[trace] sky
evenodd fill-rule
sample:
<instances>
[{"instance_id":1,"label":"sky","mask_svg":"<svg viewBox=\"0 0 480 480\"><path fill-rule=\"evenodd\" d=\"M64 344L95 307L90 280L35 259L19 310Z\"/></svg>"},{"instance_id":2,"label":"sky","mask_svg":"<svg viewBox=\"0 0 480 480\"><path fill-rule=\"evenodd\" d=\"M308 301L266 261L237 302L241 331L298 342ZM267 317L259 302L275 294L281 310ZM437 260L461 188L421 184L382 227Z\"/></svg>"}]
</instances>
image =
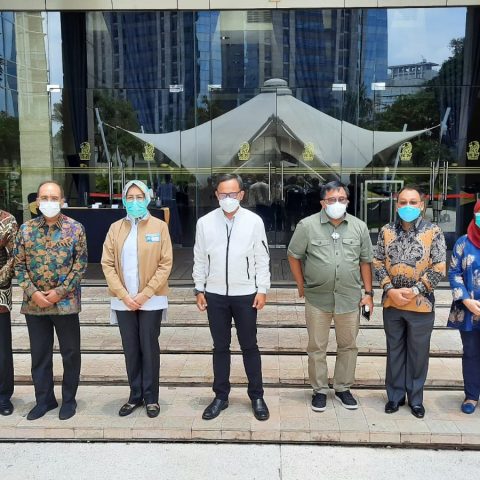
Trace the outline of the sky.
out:
<instances>
[{"instance_id":1,"label":"sky","mask_svg":"<svg viewBox=\"0 0 480 480\"><path fill-rule=\"evenodd\" d=\"M444 8L388 9L388 66L420 62L424 58L429 61L441 64L451 55L448 47L450 40L454 38L463 37L465 33L466 8Z\"/></svg>"}]
</instances>

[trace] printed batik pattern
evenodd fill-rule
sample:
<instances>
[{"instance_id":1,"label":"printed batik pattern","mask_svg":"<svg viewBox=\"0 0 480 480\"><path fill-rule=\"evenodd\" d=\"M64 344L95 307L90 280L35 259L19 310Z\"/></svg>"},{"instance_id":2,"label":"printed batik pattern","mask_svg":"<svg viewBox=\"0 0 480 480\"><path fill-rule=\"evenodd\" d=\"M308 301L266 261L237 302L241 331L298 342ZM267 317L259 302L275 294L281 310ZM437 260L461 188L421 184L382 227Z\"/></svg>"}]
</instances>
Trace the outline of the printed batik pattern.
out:
<instances>
[{"instance_id":1,"label":"printed batik pattern","mask_svg":"<svg viewBox=\"0 0 480 480\"><path fill-rule=\"evenodd\" d=\"M480 250L471 243L466 235L458 239L453 249L450 263L448 276L452 292L453 300L448 320L448 326L466 331L476 330L480 330L480 317L473 314L463 304L463 300L472 299L480 300Z\"/></svg>"},{"instance_id":2,"label":"printed batik pattern","mask_svg":"<svg viewBox=\"0 0 480 480\"><path fill-rule=\"evenodd\" d=\"M52 227L47 225L43 216L24 223L20 228L17 235L15 249L15 269L19 285L24 290L24 294L21 312L35 315L58 314L70 314L79 312L81 299L80 284L86 269L88 260L86 239L84 228L81 224L61 214L58 220ZM62 297L58 303L48 308L40 308L31 298L36 291L46 292L53 289Z\"/></svg>"}]
</instances>

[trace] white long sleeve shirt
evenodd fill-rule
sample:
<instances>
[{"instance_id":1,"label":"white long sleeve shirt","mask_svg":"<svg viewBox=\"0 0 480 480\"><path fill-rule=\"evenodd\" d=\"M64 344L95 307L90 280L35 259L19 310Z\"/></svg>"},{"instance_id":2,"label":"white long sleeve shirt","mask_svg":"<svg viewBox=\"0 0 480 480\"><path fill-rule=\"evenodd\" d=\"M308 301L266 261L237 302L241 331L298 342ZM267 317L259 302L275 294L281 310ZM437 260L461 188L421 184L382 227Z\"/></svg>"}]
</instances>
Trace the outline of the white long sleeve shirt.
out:
<instances>
[{"instance_id":1,"label":"white long sleeve shirt","mask_svg":"<svg viewBox=\"0 0 480 480\"><path fill-rule=\"evenodd\" d=\"M266 293L270 285L269 253L264 225L262 219L254 213L241 207L229 222L220 207L200 218L197 223L196 237L194 249L194 258L193 277L196 290L223 295L237 296L258 293Z\"/></svg>"},{"instance_id":2,"label":"white long sleeve shirt","mask_svg":"<svg viewBox=\"0 0 480 480\"><path fill-rule=\"evenodd\" d=\"M139 286L138 263L138 222L128 216L126 218L133 224L129 234L126 239L122 249L121 258L122 272L125 283L125 287L129 293L130 297L133 298L138 294ZM145 311L160 310L168 309L168 300L166 296L158 296L154 295L145 302L140 309ZM125 311L129 310L122 300L112 296L111 301L111 310Z\"/></svg>"}]
</instances>

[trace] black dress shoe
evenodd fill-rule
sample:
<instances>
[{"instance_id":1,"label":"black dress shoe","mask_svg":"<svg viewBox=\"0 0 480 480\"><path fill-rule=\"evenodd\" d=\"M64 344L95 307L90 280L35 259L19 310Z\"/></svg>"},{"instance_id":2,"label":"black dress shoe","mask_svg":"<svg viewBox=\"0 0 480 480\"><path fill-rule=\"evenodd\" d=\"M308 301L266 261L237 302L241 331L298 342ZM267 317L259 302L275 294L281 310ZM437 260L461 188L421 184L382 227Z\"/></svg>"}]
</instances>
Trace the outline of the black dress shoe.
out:
<instances>
[{"instance_id":1,"label":"black dress shoe","mask_svg":"<svg viewBox=\"0 0 480 480\"><path fill-rule=\"evenodd\" d=\"M404 406L405 404L405 398L401 399L398 403L393 401L388 401L385 406L385 413L390 414L394 413L398 411L400 406Z\"/></svg>"},{"instance_id":2,"label":"black dress shoe","mask_svg":"<svg viewBox=\"0 0 480 480\"><path fill-rule=\"evenodd\" d=\"M27 420L36 420L42 417L49 411L54 409L58 407L58 403L56 401L46 405L38 405L38 404L29 412L27 416Z\"/></svg>"},{"instance_id":3,"label":"black dress shoe","mask_svg":"<svg viewBox=\"0 0 480 480\"><path fill-rule=\"evenodd\" d=\"M255 418L260 421L263 421L268 420L269 416L269 411L267 406L263 398L257 398L259 399L252 400L252 406Z\"/></svg>"},{"instance_id":4,"label":"black dress shoe","mask_svg":"<svg viewBox=\"0 0 480 480\"><path fill-rule=\"evenodd\" d=\"M151 418L154 418L158 416L160 412L160 408L159 404L148 404L146 407L147 416Z\"/></svg>"},{"instance_id":5,"label":"black dress shoe","mask_svg":"<svg viewBox=\"0 0 480 480\"><path fill-rule=\"evenodd\" d=\"M203 420L210 420L216 418L220 414L222 410L228 408L228 400L223 400L216 398L207 406L202 415Z\"/></svg>"},{"instance_id":6,"label":"black dress shoe","mask_svg":"<svg viewBox=\"0 0 480 480\"><path fill-rule=\"evenodd\" d=\"M124 417L130 415L134 410L143 405L143 401L139 401L141 402L133 403L134 404L126 402L120 409L118 413L120 417Z\"/></svg>"},{"instance_id":7,"label":"black dress shoe","mask_svg":"<svg viewBox=\"0 0 480 480\"><path fill-rule=\"evenodd\" d=\"M417 405L410 405L410 407L412 415L413 415L418 418L424 418L425 414L425 409L423 405L421 404Z\"/></svg>"},{"instance_id":8,"label":"black dress shoe","mask_svg":"<svg viewBox=\"0 0 480 480\"><path fill-rule=\"evenodd\" d=\"M62 405L59 412L59 419L62 420L67 420L74 416L76 413L76 409L77 405L76 400L72 402L66 403L62 404Z\"/></svg>"},{"instance_id":9,"label":"black dress shoe","mask_svg":"<svg viewBox=\"0 0 480 480\"><path fill-rule=\"evenodd\" d=\"M14 407L12 403L9 400L0 405L0 415L4 416L8 416L12 414L14 410Z\"/></svg>"}]
</instances>

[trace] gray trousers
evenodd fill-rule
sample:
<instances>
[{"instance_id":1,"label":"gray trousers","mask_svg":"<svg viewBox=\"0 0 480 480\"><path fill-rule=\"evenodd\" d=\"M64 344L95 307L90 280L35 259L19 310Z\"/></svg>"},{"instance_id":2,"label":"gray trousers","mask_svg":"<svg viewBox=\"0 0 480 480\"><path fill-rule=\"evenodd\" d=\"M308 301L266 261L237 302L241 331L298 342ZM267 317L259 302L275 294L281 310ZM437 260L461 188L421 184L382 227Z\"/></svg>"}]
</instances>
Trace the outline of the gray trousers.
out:
<instances>
[{"instance_id":1,"label":"gray trousers","mask_svg":"<svg viewBox=\"0 0 480 480\"><path fill-rule=\"evenodd\" d=\"M398 402L407 394L409 405L418 405L423 403L423 388L427 376L429 360L430 341L434 323L434 312L416 312L400 310L395 308L384 308L383 313L384 328L386 333L387 347L386 388L389 401Z\"/></svg>"}]
</instances>

